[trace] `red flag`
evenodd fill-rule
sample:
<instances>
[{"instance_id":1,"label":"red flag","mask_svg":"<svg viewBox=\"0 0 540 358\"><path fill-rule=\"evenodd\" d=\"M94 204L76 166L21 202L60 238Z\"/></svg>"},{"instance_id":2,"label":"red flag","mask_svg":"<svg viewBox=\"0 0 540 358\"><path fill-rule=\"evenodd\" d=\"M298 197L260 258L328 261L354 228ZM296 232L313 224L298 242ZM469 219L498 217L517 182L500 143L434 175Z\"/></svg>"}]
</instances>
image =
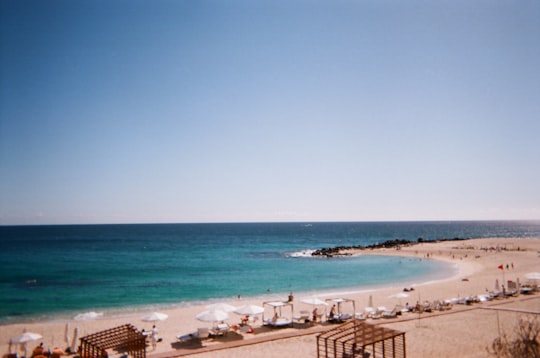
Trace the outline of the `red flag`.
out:
<instances>
[{"instance_id":1,"label":"red flag","mask_svg":"<svg viewBox=\"0 0 540 358\"><path fill-rule=\"evenodd\" d=\"M502 264L498 266L498 270L499 269L503 270L503 264Z\"/></svg>"}]
</instances>

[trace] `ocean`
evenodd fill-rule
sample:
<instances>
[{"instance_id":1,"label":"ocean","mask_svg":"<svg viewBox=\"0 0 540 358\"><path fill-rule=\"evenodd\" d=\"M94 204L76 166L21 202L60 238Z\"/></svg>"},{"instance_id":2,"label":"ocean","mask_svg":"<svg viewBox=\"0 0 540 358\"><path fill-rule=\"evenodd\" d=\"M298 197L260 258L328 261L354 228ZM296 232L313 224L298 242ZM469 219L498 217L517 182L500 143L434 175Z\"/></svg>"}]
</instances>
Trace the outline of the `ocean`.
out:
<instances>
[{"instance_id":1,"label":"ocean","mask_svg":"<svg viewBox=\"0 0 540 358\"><path fill-rule=\"evenodd\" d=\"M350 290L360 290L406 283L411 284L448 277L455 269L451 264L430 260L387 256L337 257L332 258L310 257L310 250L337 246L368 245L396 239L429 240L453 238L513 237L540 238L540 222L483 221L479 222L425 222L261 223L75 225L35 226L0 226L0 324L66 317L89 311L118 312L187 305L238 297L287 296L291 290L297 295Z\"/></svg>"}]
</instances>

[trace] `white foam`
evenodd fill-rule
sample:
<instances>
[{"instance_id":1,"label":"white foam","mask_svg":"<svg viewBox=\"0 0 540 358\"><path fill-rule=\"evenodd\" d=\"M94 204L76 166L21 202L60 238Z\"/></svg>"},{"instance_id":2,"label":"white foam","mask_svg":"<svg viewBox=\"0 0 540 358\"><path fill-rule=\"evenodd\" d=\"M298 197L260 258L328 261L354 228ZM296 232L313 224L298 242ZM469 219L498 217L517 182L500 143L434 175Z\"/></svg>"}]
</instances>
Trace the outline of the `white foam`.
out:
<instances>
[{"instance_id":1,"label":"white foam","mask_svg":"<svg viewBox=\"0 0 540 358\"><path fill-rule=\"evenodd\" d=\"M300 258L301 257L309 257L309 258L313 257L312 254L317 250L311 249L307 249L305 250L294 252L287 254L288 257Z\"/></svg>"}]
</instances>

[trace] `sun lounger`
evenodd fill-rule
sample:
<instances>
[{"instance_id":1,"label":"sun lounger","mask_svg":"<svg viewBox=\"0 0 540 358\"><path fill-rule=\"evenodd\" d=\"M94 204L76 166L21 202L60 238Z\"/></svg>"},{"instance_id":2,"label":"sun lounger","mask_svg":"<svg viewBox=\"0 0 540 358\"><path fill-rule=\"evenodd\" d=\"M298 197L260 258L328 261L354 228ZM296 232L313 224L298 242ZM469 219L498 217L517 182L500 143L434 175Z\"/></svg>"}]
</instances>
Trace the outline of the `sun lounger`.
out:
<instances>
[{"instance_id":1,"label":"sun lounger","mask_svg":"<svg viewBox=\"0 0 540 358\"><path fill-rule=\"evenodd\" d=\"M367 314L366 316L365 314L360 312L356 312L355 315L355 319L360 320L364 320L367 318Z\"/></svg>"},{"instance_id":2,"label":"sun lounger","mask_svg":"<svg viewBox=\"0 0 540 358\"><path fill-rule=\"evenodd\" d=\"M210 337L210 329L206 327L202 328L198 328L197 332L188 334L181 335L177 335L176 337L179 341L184 342L186 342L195 339L206 339Z\"/></svg>"},{"instance_id":3,"label":"sun lounger","mask_svg":"<svg viewBox=\"0 0 540 358\"><path fill-rule=\"evenodd\" d=\"M310 315L309 311L302 310L299 315L292 316L295 321L302 322L308 322L310 319Z\"/></svg>"},{"instance_id":4,"label":"sun lounger","mask_svg":"<svg viewBox=\"0 0 540 358\"><path fill-rule=\"evenodd\" d=\"M282 317L280 317L275 320L270 319L266 321L266 324L273 327L282 327L290 325L294 324L292 323L294 322L290 319Z\"/></svg>"},{"instance_id":5,"label":"sun lounger","mask_svg":"<svg viewBox=\"0 0 540 358\"><path fill-rule=\"evenodd\" d=\"M393 310L389 311L388 310L381 313L381 316L384 318L396 318L398 314L398 309L396 306Z\"/></svg>"},{"instance_id":6,"label":"sun lounger","mask_svg":"<svg viewBox=\"0 0 540 358\"><path fill-rule=\"evenodd\" d=\"M211 333L216 336L222 336L227 335L227 334L230 330L230 326L226 323L222 323L220 324L219 324L213 329Z\"/></svg>"},{"instance_id":7,"label":"sun lounger","mask_svg":"<svg viewBox=\"0 0 540 358\"><path fill-rule=\"evenodd\" d=\"M192 340L196 338L196 334L185 334L183 335L177 335L176 337L178 341L183 342L187 342Z\"/></svg>"},{"instance_id":8,"label":"sun lounger","mask_svg":"<svg viewBox=\"0 0 540 358\"><path fill-rule=\"evenodd\" d=\"M369 306L364 308L365 314L366 314L368 318L370 318L374 315L376 314L376 310L372 307Z\"/></svg>"}]
</instances>

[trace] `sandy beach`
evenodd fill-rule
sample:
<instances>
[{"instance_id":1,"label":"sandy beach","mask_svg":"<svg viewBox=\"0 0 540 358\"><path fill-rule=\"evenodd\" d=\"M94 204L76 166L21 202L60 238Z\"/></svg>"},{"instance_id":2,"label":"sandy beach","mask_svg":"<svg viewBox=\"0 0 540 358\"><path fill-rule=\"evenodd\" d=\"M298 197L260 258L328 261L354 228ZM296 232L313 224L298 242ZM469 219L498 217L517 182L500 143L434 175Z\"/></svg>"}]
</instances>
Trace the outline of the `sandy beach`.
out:
<instances>
[{"instance_id":1,"label":"sandy beach","mask_svg":"<svg viewBox=\"0 0 540 358\"><path fill-rule=\"evenodd\" d=\"M341 297L355 300L357 312L363 312L371 295L374 306L394 307L399 300L390 296L414 287L400 303L414 304L426 301L455 299L483 294L495 290L496 279L501 284L509 280L525 283L527 273L540 271L540 239L496 238L416 244L408 247L354 251L350 253L360 255L400 255L425 260L444 260L455 264L457 274L440 281L421 283L412 281L389 287L359 292L348 292L344 289ZM449 311L417 314L408 312L394 319L368 319L366 322L406 332L407 357L489 357L487 350L500 332L511 334L521 316L531 314L540 318L540 292L469 305L455 304ZM205 340L200 348L178 342L176 336L195 332L198 327L211 326L195 319L196 314L204 310L205 306L192 306L160 311L169 315L169 319L156 323L161 339L155 350L149 347L147 351L148 356L156 358L190 355L197 357L280 357L294 355L305 357L316 357L316 334L336 326L328 323L313 325L300 324L293 328L271 329L255 324L255 333L232 333L225 338ZM41 340L47 348L66 347L65 336L66 323L70 323L70 329L77 327L81 336L129 323L140 329L152 329L152 323L142 322L140 318L145 312L135 312L112 316L107 315L94 320L81 322L64 320L7 325L0 326L0 341L3 354L9 351L9 339L25 330L41 334L44 338L28 345L30 352ZM299 302L304 296L298 292L294 301L295 315L301 310L312 310L311 306ZM227 303L237 306L248 304L262 305L262 300L242 299L232 299ZM231 313L228 323L233 324L240 322L240 316ZM331 298L321 294L319 299ZM286 300L286 296L272 298Z\"/></svg>"}]
</instances>

